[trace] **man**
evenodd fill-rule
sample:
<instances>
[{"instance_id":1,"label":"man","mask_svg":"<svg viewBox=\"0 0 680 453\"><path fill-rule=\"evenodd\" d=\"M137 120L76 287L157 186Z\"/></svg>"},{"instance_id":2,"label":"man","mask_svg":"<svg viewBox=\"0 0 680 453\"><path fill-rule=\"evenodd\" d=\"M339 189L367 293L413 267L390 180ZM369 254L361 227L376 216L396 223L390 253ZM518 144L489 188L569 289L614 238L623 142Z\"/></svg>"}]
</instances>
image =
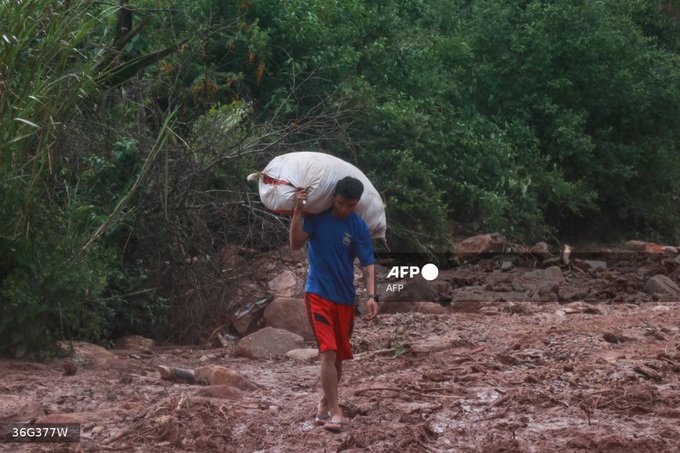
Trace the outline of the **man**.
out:
<instances>
[{"instance_id":1,"label":"man","mask_svg":"<svg viewBox=\"0 0 680 453\"><path fill-rule=\"evenodd\" d=\"M367 305L368 309L367 321L374 319L379 311L375 295L374 253L368 225L354 212L363 192L363 184L357 178L345 177L336 184L332 208L319 214L305 217L303 223L302 213L307 194L304 188L297 189L295 206L289 234L291 247L297 251L308 241L308 255L310 267L305 289L305 303L309 319L319 347L320 357L320 373L323 395L318 405L315 422L331 432L341 432L345 423L338 401L338 386L342 373L342 361L353 358L350 342L354 321L354 305L356 294L354 283L354 261L357 256L363 269L368 297Z\"/></svg>"}]
</instances>

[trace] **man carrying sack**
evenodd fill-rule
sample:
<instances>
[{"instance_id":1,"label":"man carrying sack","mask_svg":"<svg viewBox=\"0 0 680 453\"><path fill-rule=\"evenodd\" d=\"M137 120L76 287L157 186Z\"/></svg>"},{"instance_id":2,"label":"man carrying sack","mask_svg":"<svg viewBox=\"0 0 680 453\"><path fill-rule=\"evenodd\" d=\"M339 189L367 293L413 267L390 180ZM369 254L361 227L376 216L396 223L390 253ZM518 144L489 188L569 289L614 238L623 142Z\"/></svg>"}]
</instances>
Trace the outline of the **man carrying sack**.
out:
<instances>
[{"instance_id":1,"label":"man carrying sack","mask_svg":"<svg viewBox=\"0 0 680 453\"><path fill-rule=\"evenodd\" d=\"M320 355L320 373L323 395L318 405L315 422L329 431L338 433L343 430L345 423L338 401L338 386L342 373L342 361L353 358L350 342L354 321L356 291L354 285L354 259L358 258L364 272L368 297L367 305L368 311L367 320L373 320L378 314L379 308L376 301L375 290L374 254L368 224L354 211L364 191L363 183L354 177L346 177L337 182L331 208L318 214L303 217L302 213L307 195L306 188L298 188L295 195L295 204L289 232L290 245L295 250L300 249L307 242L310 267L305 289L305 304L309 320L318 343Z\"/></svg>"}]
</instances>

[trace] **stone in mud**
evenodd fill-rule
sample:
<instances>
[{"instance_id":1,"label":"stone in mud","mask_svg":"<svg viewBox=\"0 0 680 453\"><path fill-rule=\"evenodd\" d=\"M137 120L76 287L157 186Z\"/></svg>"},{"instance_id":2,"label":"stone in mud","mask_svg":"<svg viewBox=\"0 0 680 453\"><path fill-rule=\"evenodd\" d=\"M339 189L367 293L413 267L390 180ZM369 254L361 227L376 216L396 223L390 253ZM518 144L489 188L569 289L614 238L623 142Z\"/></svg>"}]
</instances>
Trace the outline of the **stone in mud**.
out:
<instances>
[{"instance_id":1,"label":"stone in mud","mask_svg":"<svg viewBox=\"0 0 680 453\"><path fill-rule=\"evenodd\" d=\"M656 275L648 280L643 289L645 293L659 296L661 300L665 301L676 300L680 295L680 288L675 282L665 275Z\"/></svg>"},{"instance_id":2,"label":"stone in mud","mask_svg":"<svg viewBox=\"0 0 680 453\"><path fill-rule=\"evenodd\" d=\"M285 356L291 359L305 362L308 361L313 361L319 357L319 353L318 349L303 348L301 349L295 349L287 352Z\"/></svg>"},{"instance_id":3,"label":"stone in mud","mask_svg":"<svg viewBox=\"0 0 680 453\"><path fill-rule=\"evenodd\" d=\"M488 234L480 235L468 238L456 244L455 251L460 260L469 260L475 258L481 258L485 255L495 253L502 253L504 248L505 239L503 235L499 233Z\"/></svg>"},{"instance_id":4,"label":"stone in mud","mask_svg":"<svg viewBox=\"0 0 680 453\"><path fill-rule=\"evenodd\" d=\"M61 352L67 356L75 358L91 365L97 366L105 364L112 361L118 361L119 357L100 346L84 342L78 342L58 341L57 346Z\"/></svg>"},{"instance_id":5,"label":"stone in mud","mask_svg":"<svg viewBox=\"0 0 680 453\"><path fill-rule=\"evenodd\" d=\"M306 341L314 341L315 337L309 323L304 301L303 299L281 298L275 298L267 307L264 312L264 318L265 326L274 328L283 329L301 336Z\"/></svg>"},{"instance_id":6,"label":"stone in mud","mask_svg":"<svg viewBox=\"0 0 680 453\"><path fill-rule=\"evenodd\" d=\"M129 335L121 337L116 341L114 349L128 349L144 351L148 351L154 347L155 343L152 339L148 339L138 335Z\"/></svg>"},{"instance_id":7,"label":"stone in mud","mask_svg":"<svg viewBox=\"0 0 680 453\"><path fill-rule=\"evenodd\" d=\"M536 244L530 249L530 253L535 256L542 260L548 259L549 255L549 249L547 243L543 242L540 242Z\"/></svg>"},{"instance_id":8,"label":"stone in mud","mask_svg":"<svg viewBox=\"0 0 680 453\"><path fill-rule=\"evenodd\" d=\"M303 348L305 344L304 340L300 335L281 329L267 327L256 332L241 339L236 345L234 355L246 357L253 359L266 359L274 357L282 357L289 351L295 349Z\"/></svg>"}]
</instances>

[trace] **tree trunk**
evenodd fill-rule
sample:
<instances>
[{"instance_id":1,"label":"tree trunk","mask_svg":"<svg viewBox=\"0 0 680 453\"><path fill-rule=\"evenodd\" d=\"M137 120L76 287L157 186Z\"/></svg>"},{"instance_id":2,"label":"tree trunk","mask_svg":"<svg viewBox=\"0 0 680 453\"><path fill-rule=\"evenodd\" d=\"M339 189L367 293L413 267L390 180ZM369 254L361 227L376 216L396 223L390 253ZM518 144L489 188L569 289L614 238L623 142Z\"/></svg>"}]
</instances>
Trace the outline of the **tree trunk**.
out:
<instances>
[{"instance_id":1,"label":"tree trunk","mask_svg":"<svg viewBox=\"0 0 680 453\"><path fill-rule=\"evenodd\" d=\"M133 25L133 15L131 10L127 9L128 0L119 0L118 23L117 34L117 38L121 37L131 30Z\"/></svg>"}]
</instances>

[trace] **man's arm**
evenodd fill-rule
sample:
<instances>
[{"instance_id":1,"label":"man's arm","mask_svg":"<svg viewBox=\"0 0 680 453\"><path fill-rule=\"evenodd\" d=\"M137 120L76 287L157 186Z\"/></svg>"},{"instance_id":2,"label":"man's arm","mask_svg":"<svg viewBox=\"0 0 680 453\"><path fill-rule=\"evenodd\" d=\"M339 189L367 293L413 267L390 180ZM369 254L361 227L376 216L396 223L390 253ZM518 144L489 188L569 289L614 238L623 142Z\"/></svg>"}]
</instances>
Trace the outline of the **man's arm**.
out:
<instances>
[{"instance_id":1,"label":"man's arm","mask_svg":"<svg viewBox=\"0 0 680 453\"><path fill-rule=\"evenodd\" d=\"M366 289L368 295L374 297L369 297L367 301L368 314L365 320L372 320L377 316L379 312L379 308L375 299L376 290L375 279L375 268L374 264L370 264L362 267L363 273L363 277Z\"/></svg>"},{"instance_id":2,"label":"man's arm","mask_svg":"<svg viewBox=\"0 0 680 453\"><path fill-rule=\"evenodd\" d=\"M300 188L296 190L295 203L293 215L290 226L289 235L289 243L293 250L297 250L303 247L308 238L308 234L303 230L302 221L302 212L306 198L306 188Z\"/></svg>"}]
</instances>

